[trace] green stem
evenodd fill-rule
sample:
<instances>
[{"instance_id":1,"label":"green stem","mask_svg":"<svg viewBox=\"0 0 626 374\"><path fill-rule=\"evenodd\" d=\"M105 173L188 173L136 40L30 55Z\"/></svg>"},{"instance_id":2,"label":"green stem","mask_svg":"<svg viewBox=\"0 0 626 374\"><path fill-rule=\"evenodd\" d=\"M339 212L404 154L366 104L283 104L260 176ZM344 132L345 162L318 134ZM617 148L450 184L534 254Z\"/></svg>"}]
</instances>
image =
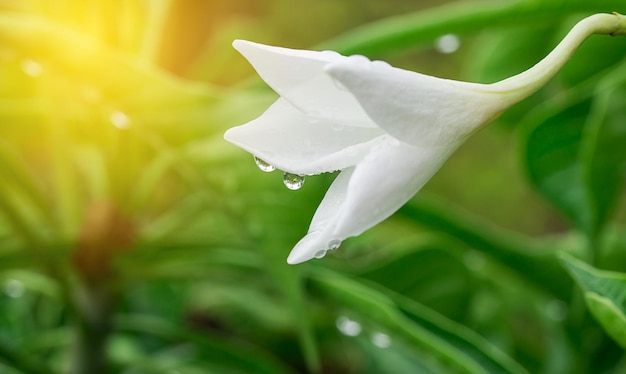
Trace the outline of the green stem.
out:
<instances>
[{"instance_id":1,"label":"green stem","mask_svg":"<svg viewBox=\"0 0 626 374\"><path fill-rule=\"evenodd\" d=\"M108 373L108 366L106 354L106 347L112 327L112 295L106 285L86 282L75 287L74 303L76 323L76 339L70 374L103 374Z\"/></svg>"},{"instance_id":2,"label":"green stem","mask_svg":"<svg viewBox=\"0 0 626 374\"><path fill-rule=\"evenodd\" d=\"M594 34L601 34L620 35L626 32L626 17L615 13L613 14L594 14L578 22L565 37L546 57L529 69L521 73L506 79L489 85L493 91L506 94L505 99L512 104L524 99L544 86L565 64L581 44L590 36Z\"/></svg>"}]
</instances>

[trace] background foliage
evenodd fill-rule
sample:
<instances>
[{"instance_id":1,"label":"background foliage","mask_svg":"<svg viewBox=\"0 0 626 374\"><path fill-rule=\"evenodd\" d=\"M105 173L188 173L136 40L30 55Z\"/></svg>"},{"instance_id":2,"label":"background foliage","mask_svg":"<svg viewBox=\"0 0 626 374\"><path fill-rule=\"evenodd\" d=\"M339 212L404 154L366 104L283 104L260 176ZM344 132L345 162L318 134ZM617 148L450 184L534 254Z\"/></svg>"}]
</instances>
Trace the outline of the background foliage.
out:
<instances>
[{"instance_id":1,"label":"background foliage","mask_svg":"<svg viewBox=\"0 0 626 374\"><path fill-rule=\"evenodd\" d=\"M306 1L82 1L3 0L0 9L0 373L418 373L602 373L626 371L626 219L623 196L626 171L626 38L591 37L549 85L512 109L462 147L418 196L390 219L323 259L292 267L284 263L289 250L303 234L333 175L312 176L297 193L283 188L279 175L260 173L249 155L222 140L224 130L256 117L276 98L229 45L236 38L297 48L334 49L347 54L359 53L427 74L488 83L516 74L540 60L576 21L595 12L625 11L616 1L501 0L448 3L394 0ZM457 36L461 46L451 54L442 53L437 41L448 33Z\"/></svg>"}]
</instances>

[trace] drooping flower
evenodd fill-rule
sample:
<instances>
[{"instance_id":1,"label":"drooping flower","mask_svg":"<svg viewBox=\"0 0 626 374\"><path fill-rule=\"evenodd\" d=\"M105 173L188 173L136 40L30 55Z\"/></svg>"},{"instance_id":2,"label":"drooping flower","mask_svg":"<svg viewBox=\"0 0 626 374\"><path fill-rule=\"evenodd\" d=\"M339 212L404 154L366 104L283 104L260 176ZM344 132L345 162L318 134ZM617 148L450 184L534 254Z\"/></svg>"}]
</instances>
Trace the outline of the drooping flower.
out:
<instances>
[{"instance_id":1,"label":"drooping flower","mask_svg":"<svg viewBox=\"0 0 626 374\"><path fill-rule=\"evenodd\" d=\"M465 139L492 121L507 108L538 90L559 70L582 41L593 33L621 34L626 30L626 18L620 15L598 14L580 21L558 46L544 59L526 72L493 84L470 83L438 78L393 67L383 61L372 61L362 56L344 56L332 51L319 52L275 47L238 40L234 42L233 46L249 60L263 80L281 96L261 117L244 125L228 130L224 136L227 140L251 153L266 170L271 166L284 171L287 178L336 171L340 171L314 215L307 235L296 244L287 260L291 265L317 257L321 257L330 249L336 249L344 239L358 235L390 216L411 198L432 176Z\"/></svg>"}]
</instances>

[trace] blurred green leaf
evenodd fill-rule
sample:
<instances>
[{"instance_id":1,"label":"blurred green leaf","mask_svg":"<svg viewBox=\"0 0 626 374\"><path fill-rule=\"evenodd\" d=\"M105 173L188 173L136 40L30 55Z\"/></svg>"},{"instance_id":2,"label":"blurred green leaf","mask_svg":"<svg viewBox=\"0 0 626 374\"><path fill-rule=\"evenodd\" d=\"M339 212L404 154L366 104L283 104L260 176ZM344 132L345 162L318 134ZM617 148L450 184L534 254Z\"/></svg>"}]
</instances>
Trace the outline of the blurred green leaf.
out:
<instances>
[{"instance_id":1,"label":"blurred green leaf","mask_svg":"<svg viewBox=\"0 0 626 374\"><path fill-rule=\"evenodd\" d=\"M197 350L194 355L197 361L208 363L212 366L221 368L227 372L261 373L272 374L285 374L293 372L261 347L252 347L229 341L220 337L210 335L206 333L194 332L172 324L165 320L156 317L141 315L128 315L118 317L118 325L121 332L136 333L159 337L171 343L179 343L184 342L193 343ZM142 362L135 364L140 368L148 363Z\"/></svg>"},{"instance_id":2,"label":"blurred green leaf","mask_svg":"<svg viewBox=\"0 0 626 374\"><path fill-rule=\"evenodd\" d=\"M561 257L563 264L580 286L584 293L586 302L591 312L609 335L624 348L626 348L626 274L622 273L599 270L567 254L563 254Z\"/></svg>"},{"instance_id":3,"label":"blurred green leaf","mask_svg":"<svg viewBox=\"0 0 626 374\"><path fill-rule=\"evenodd\" d=\"M592 213L586 199L586 192L583 183L583 168L579 160L580 145L583 139L584 127L591 105L591 99L587 97L582 99L576 98L563 105L555 106L540 120L522 135L523 153L523 163L534 186L572 222L587 234L591 234L591 220Z\"/></svg>"},{"instance_id":4,"label":"blurred green leaf","mask_svg":"<svg viewBox=\"0 0 626 374\"><path fill-rule=\"evenodd\" d=\"M429 358L428 362L437 363L434 368L451 370L467 373L526 373L526 370L471 330L444 317L411 300L386 289L379 288L362 280L355 280L327 270L317 269L311 275L312 286L316 292L336 305L348 309L392 334L393 338L403 339L415 347L416 352L424 355Z\"/></svg>"},{"instance_id":5,"label":"blurred green leaf","mask_svg":"<svg viewBox=\"0 0 626 374\"><path fill-rule=\"evenodd\" d=\"M495 261L503 265L537 288L551 293L558 298L564 300L569 299L571 285L554 257L554 243L546 244L498 227L491 223L452 207L432 197L422 194L420 198L413 200L400 209L398 214L424 227L435 229L446 235L459 240L465 244L483 253Z\"/></svg>"},{"instance_id":6,"label":"blurred green leaf","mask_svg":"<svg viewBox=\"0 0 626 374\"><path fill-rule=\"evenodd\" d=\"M622 64L620 68L607 74L594 91L586 81L563 96L554 99L525 124L522 136L524 163L531 181L540 192L552 203L577 227L595 241L615 210L626 170L626 150L624 146L626 139L626 129L623 124L626 113L623 104L626 99L626 89L623 84L626 80L626 64Z\"/></svg>"},{"instance_id":7,"label":"blurred green leaf","mask_svg":"<svg viewBox=\"0 0 626 374\"><path fill-rule=\"evenodd\" d=\"M437 241L433 240L426 243L415 243L411 250L406 251L385 261L376 262L373 266L359 273L360 277L367 279L423 304L451 318L457 317L461 318L466 314L471 294L471 284L467 267L453 254L445 250L454 245L453 242L441 240Z\"/></svg>"},{"instance_id":8,"label":"blurred green leaf","mask_svg":"<svg viewBox=\"0 0 626 374\"><path fill-rule=\"evenodd\" d=\"M606 76L599 85L589 117L587 135L582 146L583 163L587 193L593 212L593 232L599 232L614 213L618 205L618 201L626 175L626 105L626 62L618 69Z\"/></svg>"},{"instance_id":9,"label":"blurred green leaf","mask_svg":"<svg viewBox=\"0 0 626 374\"><path fill-rule=\"evenodd\" d=\"M319 48L336 50L346 54L358 53L372 56L376 56L397 51L407 51L443 35L451 33L467 33L484 29L486 27L509 25L533 24L544 21L552 22L569 14L580 13L606 12L612 10L615 4L613 0L600 0L592 2L584 0L571 0L566 2L559 0L520 0L501 2L503 1L491 1L455 2L410 14L387 18L377 22L370 23L322 44Z\"/></svg>"}]
</instances>

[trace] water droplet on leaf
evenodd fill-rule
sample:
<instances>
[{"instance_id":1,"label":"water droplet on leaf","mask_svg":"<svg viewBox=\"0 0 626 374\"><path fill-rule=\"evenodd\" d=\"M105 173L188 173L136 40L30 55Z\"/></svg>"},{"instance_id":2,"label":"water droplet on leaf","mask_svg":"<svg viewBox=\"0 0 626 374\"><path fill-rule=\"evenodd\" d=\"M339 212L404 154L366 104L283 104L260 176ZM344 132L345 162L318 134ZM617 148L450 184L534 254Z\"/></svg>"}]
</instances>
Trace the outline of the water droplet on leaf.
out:
<instances>
[{"instance_id":1,"label":"water droplet on leaf","mask_svg":"<svg viewBox=\"0 0 626 374\"><path fill-rule=\"evenodd\" d=\"M390 336L384 333L380 332L376 332L372 334L371 339L372 343L379 348L383 348L381 349L388 348L391 344L391 340Z\"/></svg>"},{"instance_id":2,"label":"water droplet on leaf","mask_svg":"<svg viewBox=\"0 0 626 374\"><path fill-rule=\"evenodd\" d=\"M6 295L12 298L17 298L21 297L24 293L25 289L24 285L21 281L14 279L9 279L4 285L4 291Z\"/></svg>"},{"instance_id":3,"label":"water droplet on leaf","mask_svg":"<svg viewBox=\"0 0 626 374\"><path fill-rule=\"evenodd\" d=\"M259 169L264 172L271 172L275 170L275 167L272 165L261 159L256 156L254 156L254 160Z\"/></svg>"},{"instance_id":4,"label":"water droplet on leaf","mask_svg":"<svg viewBox=\"0 0 626 374\"><path fill-rule=\"evenodd\" d=\"M339 331L343 334L347 336L357 336L362 332L362 328L360 323L350 319L345 316L339 316L336 321L336 325Z\"/></svg>"},{"instance_id":5,"label":"water droplet on leaf","mask_svg":"<svg viewBox=\"0 0 626 374\"><path fill-rule=\"evenodd\" d=\"M304 183L305 179L304 176L295 174L288 173L284 173L283 180L285 186L291 190L297 190L301 188Z\"/></svg>"},{"instance_id":6,"label":"water droplet on leaf","mask_svg":"<svg viewBox=\"0 0 626 374\"><path fill-rule=\"evenodd\" d=\"M460 43L458 36L451 34L446 34L439 37L435 42L435 48L441 53L445 54L449 54L453 53L459 49Z\"/></svg>"}]
</instances>

